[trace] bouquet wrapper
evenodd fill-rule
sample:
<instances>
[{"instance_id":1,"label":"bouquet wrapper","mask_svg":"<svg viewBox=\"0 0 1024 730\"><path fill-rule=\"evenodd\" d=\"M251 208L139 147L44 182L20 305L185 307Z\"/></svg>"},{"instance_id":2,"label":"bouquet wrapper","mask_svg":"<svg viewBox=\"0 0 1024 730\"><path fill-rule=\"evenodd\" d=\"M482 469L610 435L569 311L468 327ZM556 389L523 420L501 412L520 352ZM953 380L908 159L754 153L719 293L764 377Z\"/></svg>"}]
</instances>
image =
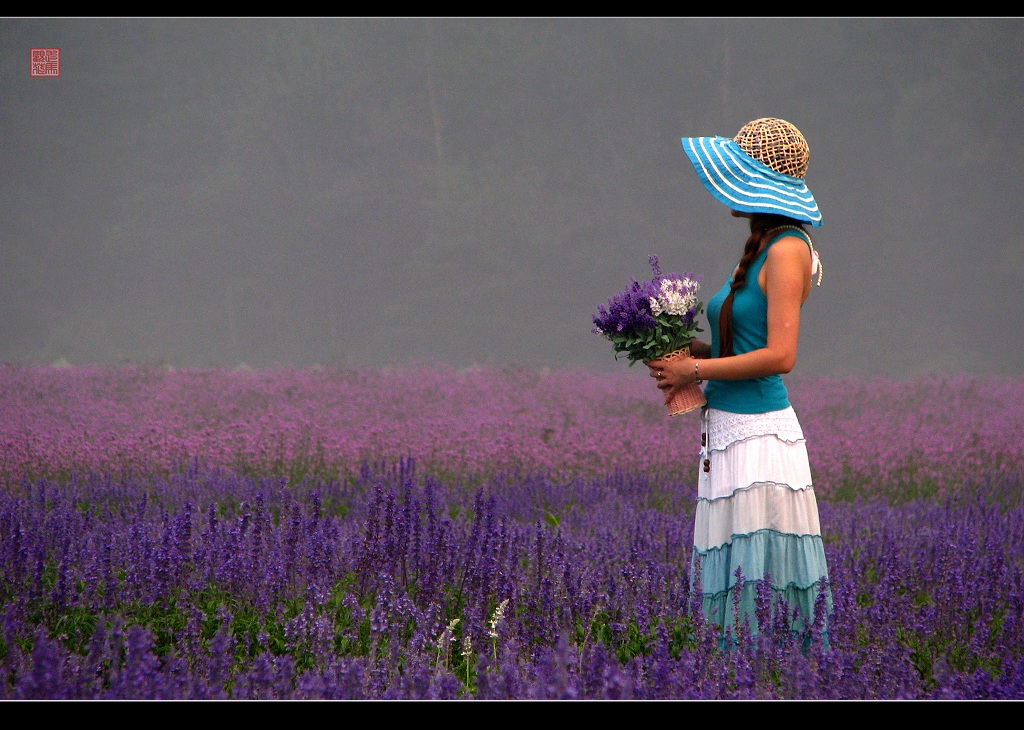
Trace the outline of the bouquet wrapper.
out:
<instances>
[{"instance_id":1,"label":"bouquet wrapper","mask_svg":"<svg viewBox=\"0 0 1024 730\"><path fill-rule=\"evenodd\" d=\"M670 417L678 416L689 412L706 405L707 400L699 384L692 383L674 392L665 404ZM668 360L676 358L689 356L689 348L686 347L666 355L664 359Z\"/></svg>"}]
</instances>

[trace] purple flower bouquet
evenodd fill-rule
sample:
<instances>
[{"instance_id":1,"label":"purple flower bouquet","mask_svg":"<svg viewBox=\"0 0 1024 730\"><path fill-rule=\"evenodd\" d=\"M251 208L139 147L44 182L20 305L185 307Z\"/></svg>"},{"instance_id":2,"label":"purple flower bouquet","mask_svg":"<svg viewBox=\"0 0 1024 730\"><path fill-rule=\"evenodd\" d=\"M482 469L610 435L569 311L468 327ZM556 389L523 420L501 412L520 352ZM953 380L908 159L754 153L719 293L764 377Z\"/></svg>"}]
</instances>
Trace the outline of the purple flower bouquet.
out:
<instances>
[{"instance_id":1,"label":"purple flower bouquet","mask_svg":"<svg viewBox=\"0 0 1024 730\"><path fill-rule=\"evenodd\" d=\"M599 305L593 318L594 332L610 340L617 358L623 353L631 366L637 363L689 354L689 346L696 334L702 330L697 323L697 317L703 310L703 304L697 297L702 277L693 273L677 274L662 274L657 255L650 255L649 260L653 274L652 279L642 282L631 279L631 283L621 292L611 297L605 305ZM676 392L666 403L670 416L679 415L704 405L706 401L698 384L693 385Z\"/></svg>"}]
</instances>

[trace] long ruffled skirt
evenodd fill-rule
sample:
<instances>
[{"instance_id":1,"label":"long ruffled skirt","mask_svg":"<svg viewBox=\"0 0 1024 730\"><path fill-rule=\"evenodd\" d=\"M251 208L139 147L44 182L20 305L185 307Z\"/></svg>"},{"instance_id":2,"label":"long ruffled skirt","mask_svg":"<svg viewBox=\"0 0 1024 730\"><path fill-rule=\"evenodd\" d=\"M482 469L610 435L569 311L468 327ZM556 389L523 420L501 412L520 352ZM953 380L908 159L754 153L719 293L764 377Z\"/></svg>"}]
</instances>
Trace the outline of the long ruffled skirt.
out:
<instances>
[{"instance_id":1,"label":"long ruffled skirt","mask_svg":"<svg viewBox=\"0 0 1024 730\"><path fill-rule=\"evenodd\" d=\"M818 599L819 620L831 611L828 573L804 436L793 407L762 414L738 414L707 408L702 413L702 446L690 580L707 620L721 627L723 632L738 630L746 620L753 635L759 632L757 604L760 600L762 618L766 617L766 595L773 615L785 610L784 619L796 633L811 627Z\"/></svg>"}]
</instances>

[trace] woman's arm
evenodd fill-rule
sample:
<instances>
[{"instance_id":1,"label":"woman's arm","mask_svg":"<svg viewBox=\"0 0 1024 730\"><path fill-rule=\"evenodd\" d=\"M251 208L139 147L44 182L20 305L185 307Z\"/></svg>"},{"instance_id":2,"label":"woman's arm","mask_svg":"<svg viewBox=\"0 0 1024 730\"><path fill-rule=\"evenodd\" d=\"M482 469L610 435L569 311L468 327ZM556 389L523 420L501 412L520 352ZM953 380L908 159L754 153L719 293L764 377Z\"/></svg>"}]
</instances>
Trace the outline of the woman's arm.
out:
<instances>
[{"instance_id":1,"label":"woman's arm","mask_svg":"<svg viewBox=\"0 0 1024 730\"><path fill-rule=\"evenodd\" d=\"M711 357L711 344L697 339L692 339L689 348L691 356L699 359Z\"/></svg>"},{"instance_id":2,"label":"woman's arm","mask_svg":"<svg viewBox=\"0 0 1024 730\"><path fill-rule=\"evenodd\" d=\"M769 250L764 267L767 304L767 346L754 351L721 358L682 358L646 362L653 378L662 375L657 386L667 392L696 381L698 376L702 380L727 380L748 379L790 372L795 365L798 346L800 308L810 289L810 254L806 242L794 235L776 241ZM699 348L692 353L702 355Z\"/></svg>"}]
</instances>

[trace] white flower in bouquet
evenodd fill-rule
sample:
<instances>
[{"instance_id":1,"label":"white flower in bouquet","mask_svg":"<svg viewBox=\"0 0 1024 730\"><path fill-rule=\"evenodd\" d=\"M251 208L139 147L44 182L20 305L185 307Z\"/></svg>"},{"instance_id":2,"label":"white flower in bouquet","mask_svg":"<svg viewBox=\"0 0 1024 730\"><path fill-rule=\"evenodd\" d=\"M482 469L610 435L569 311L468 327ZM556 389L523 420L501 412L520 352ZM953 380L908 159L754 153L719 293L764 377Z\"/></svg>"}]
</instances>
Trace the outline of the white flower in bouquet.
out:
<instances>
[{"instance_id":1,"label":"white flower in bouquet","mask_svg":"<svg viewBox=\"0 0 1024 730\"><path fill-rule=\"evenodd\" d=\"M699 301L695 293L699 288L700 283L686 276L680 279L664 278L660 280L660 291L658 295L650 298L651 312L656 316L664 313L671 316L684 316L691 312L697 311Z\"/></svg>"}]
</instances>

